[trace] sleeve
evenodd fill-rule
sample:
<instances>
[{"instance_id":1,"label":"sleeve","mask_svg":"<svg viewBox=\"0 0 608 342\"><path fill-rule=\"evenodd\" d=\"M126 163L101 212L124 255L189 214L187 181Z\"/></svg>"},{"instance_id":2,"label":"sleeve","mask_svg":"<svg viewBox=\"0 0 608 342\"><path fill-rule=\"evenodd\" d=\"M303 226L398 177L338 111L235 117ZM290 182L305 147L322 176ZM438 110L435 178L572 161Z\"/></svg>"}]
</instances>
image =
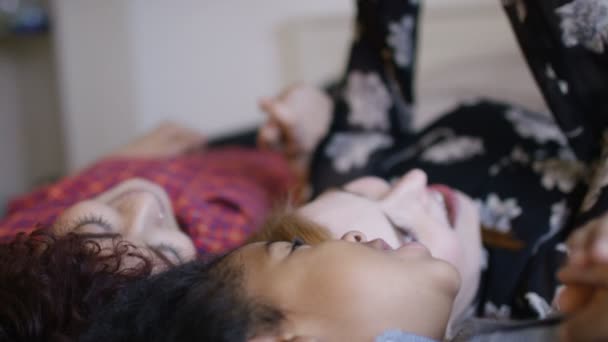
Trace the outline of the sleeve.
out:
<instances>
[{"instance_id":1,"label":"sleeve","mask_svg":"<svg viewBox=\"0 0 608 342\"><path fill-rule=\"evenodd\" d=\"M313 194L317 194L331 187L338 186L362 175L371 174L376 166L373 158L394 145L396 141L405 141L412 136L412 121L414 97L413 89L420 4L420 0L356 0L357 10L354 37L345 71L340 82L329 92L334 104L333 120L329 132L319 145L313 158L310 175Z\"/></svg>"},{"instance_id":2,"label":"sleeve","mask_svg":"<svg viewBox=\"0 0 608 342\"><path fill-rule=\"evenodd\" d=\"M395 135L411 132L412 106L414 102L413 85L416 57L418 26L418 16L420 8L419 0L356 0L356 19L354 25L354 35L346 67L338 86L330 92L335 102L334 122L333 130L353 130L390 132Z\"/></svg>"},{"instance_id":3,"label":"sleeve","mask_svg":"<svg viewBox=\"0 0 608 342\"><path fill-rule=\"evenodd\" d=\"M587 183L575 203L580 209L573 222L575 227L608 210L608 193L605 188L608 183L608 22L608 2L601 0L567 0L545 1L503 0L506 12L523 53L552 113L578 159L587 165Z\"/></svg>"},{"instance_id":4,"label":"sleeve","mask_svg":"<svg viewBox=\"0 0 608 342\"><path fill-rule=\"evenodd\" d=\"M185 170L181 173L190 175L182 178L166 177L163 183L158 183L169 191L173 204L176 217L181 226L192 239L200 254L215 254L225 252L241 245L248 236L258 229L272 208L287 199L296 179L285 160L277 153L237 148L223 148L207 152L203 158L194 157L179 166Z\"/></svg>"}]
</instances>

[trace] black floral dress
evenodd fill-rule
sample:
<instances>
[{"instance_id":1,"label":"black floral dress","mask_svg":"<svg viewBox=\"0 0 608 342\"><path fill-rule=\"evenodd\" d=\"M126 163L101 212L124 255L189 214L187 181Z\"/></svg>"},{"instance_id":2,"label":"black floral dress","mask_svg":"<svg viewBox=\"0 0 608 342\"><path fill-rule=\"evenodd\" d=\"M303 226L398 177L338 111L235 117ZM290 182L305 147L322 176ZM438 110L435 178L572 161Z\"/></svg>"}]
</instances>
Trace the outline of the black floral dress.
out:
<instances>
[{"instance_id":1,"label":"black floral dress","mask_svg":"<svg viewBox=\"0 0 608 342\"><path fill-rule=\"evenodd\" d=\"M375 175L391 180L414 168L421 168L428 174L430 183L444 183L465 192L478 203L483 228L510 236L523 243L523 248L516 250L486 246L482 282L474 310L478 316L500 318L542 318L553 312L552 302L560 286L554 274L566 257L565 241L572 230L608 209L608 71L608 0L502 0L503 5L525 56L552 113L533 113L517 106L482 99L462 104L420 132L411 131L418 22L421 1L415 0L358 0L357 29L344 79L331 92L335 104L334 119L331 130L316 152L311 175L315 194L363 175Z\"/></svg>"}]
</instances>

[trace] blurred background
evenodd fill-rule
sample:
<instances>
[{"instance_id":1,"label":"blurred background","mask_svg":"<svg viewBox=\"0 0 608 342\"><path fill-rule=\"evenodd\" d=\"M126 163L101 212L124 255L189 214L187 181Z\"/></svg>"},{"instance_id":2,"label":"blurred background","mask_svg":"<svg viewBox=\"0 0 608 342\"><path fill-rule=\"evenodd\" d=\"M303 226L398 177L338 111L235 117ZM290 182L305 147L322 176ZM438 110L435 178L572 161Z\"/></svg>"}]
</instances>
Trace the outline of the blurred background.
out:
<instances>
[{"instance_id":1,"label":"blurred background","mask_svg":"<svg viewBox=\"0 0 608 342\"><path fill-rule=\"evenodd\" d=\"M84 166L111 150L166 119L184 123L214 137L255 125L264 119L256 104L260 96L274 94L295 80L323 84L340 75L348 52L354 1L350 0L24 0L0 0L0 209L8 198ZM497 0L426 0L423 20L418 81L417 127L421 127L458 102L481 96L518 103L531 109L544 111L544 104L531 78Z\"/></svg>"}]
</instances>

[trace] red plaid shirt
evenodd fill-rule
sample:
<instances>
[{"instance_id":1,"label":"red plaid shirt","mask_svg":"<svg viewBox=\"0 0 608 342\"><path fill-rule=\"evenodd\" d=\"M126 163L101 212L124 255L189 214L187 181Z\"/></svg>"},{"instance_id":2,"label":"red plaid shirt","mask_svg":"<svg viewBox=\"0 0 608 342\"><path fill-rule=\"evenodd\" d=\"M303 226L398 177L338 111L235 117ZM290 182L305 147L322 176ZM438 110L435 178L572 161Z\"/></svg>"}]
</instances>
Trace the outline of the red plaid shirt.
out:
<instances>
[{"instance_id":1,"label":"red plaid shirt","mask_svg":"<svg viewBox=\"0 0 608 342\"><path fill-rule=\"evenodd\" d=\"M284 159L275 153L241 148L222 148L196 154L161 160L114 159L101 161L78 174L15 199L9 204L7 216L0 221L0 240L6 240L19 232L30 231L40 226L50 226L61 212L75 203L92 197L125 180L136 177L147 179L163 187L169 194L177 220L184 231L191 237L200 253L218 253L237 246L252 232L257 228L275 202L286 198L287 191L296 181Z\"/></svg>"}]
</instances>

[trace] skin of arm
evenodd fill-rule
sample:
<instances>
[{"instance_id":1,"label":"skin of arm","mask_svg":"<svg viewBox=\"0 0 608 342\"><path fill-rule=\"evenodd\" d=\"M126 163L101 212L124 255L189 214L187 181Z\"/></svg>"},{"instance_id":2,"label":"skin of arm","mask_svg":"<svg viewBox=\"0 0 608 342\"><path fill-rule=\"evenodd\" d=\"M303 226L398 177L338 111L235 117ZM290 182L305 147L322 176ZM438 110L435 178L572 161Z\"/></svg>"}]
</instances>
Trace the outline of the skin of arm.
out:
<instances>
[{"instance_id":1,"label":"skin of arm","mask_svg":"<svg viewBox=\"0 0 608 342\"><path fill-rule=\"evenodd\" d=\"M288 159L298 174L305 175L313 153L320 142L327 135L332 119L333 103L328 95L318 88L304 84L296 84L286 88L277 96L260 99L260 107L267 117L258 132L258 146L262 148L278 150Z\"/></svg>"},{"instance_id":2,"label":"skin of arm","mask_svg":"<svg viewBox=\"0 0 608 342\"><path fill-rule=\"evenodd\" d=\"M167 158L177 156L191 151L199 147L204 146L206 139L201 133L176 123L166 121L162 123L151 131L122 146L105 156L107 158L117 157L120 158Z\"/></svg>"}]
</instances>

